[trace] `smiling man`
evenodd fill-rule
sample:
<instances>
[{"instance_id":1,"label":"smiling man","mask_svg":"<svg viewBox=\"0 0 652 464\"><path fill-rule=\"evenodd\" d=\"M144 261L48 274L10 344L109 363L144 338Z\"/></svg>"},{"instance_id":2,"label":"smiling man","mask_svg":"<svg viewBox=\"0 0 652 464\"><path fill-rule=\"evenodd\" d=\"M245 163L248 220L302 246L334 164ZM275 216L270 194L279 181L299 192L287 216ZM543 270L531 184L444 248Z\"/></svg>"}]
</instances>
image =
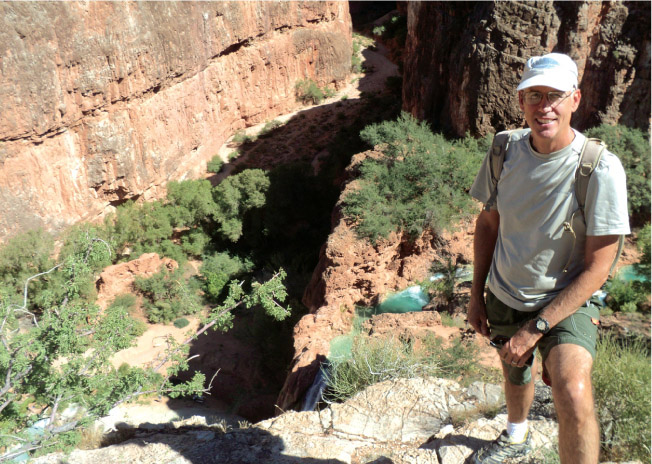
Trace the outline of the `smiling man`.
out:
<instances>
[{"instance_id":1,"label":"smiling man","mask_svg":"<svg viewBox=\"0 0 652 464\"><path fill-rule=\"evenodd\" d=\"M625 173L617 157L605 149L590 178L584 208L579 208L575 190L576 172L587 138L571 127L571 118L581 101L576 64L567 55L553 53L528 59L518 90L518 101L529 128L510 132L501 172L496 185L492 180L491 149L471 189L471 195L486 205L477 219L474 240L474 277L467 318L477 332L491 339L502 361L508 417L505 431L492 443L476 452L471 459L473 463L496 464L528 454L532 449L527 417L534 396L535 350L540 349L543 364L543 379L551 386L559 424L559 453L562 464L597 464L600 441L592 394L591 373L596 344L599 309L589 300L605 281L617 250L619 235L630 233L627 209Z\"/></svg>"}]
</instances>

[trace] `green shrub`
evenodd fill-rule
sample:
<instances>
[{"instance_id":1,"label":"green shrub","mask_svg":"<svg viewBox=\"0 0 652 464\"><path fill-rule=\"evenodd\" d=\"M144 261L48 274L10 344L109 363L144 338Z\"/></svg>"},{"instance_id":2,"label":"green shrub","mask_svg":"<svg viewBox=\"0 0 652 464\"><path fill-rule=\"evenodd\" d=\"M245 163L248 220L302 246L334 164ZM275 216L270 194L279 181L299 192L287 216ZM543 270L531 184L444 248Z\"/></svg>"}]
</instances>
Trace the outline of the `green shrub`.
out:
<instances>
[{"instance_id":1,"label":"green shrub","mask_svg":"<svg viewBox=\"0 0 652 464\"><path fill-rule=\"evenodd\" d=\"M260 131L258 135L260 137L266 136L267 135L274 130L282 126L284 124L280 121L276 120L272 120L272 121L266 123L262 129Z\"/></svg>"},{"instance_id":2,"label":"green shrub","mask_svg":"<svg viewBox=\"0 0 652 464\"><path fill-rule=\"evenodd\" d=\"M441 261L435 262L431 267L430 272L433 274L442 274L441 278L434 280L429 280L423 284L423 288L432 291L446 301L451 301L455 292L456 279L458 267L456 262L452 260L448 257L445 262Z\"/></svg>"},{"instance_id":3,"label":"green shrub","mask_svg":"<svg viewBox=\"0 0 652 464\"><path fill-rule=\"evenodd\" d=\"M137 298L133 294L129 293L124 293L126 294L121 294L116 296L110 305L110 307L120 307L126 310L130 313L136 308Z\"/></svg>"},{"instance_id":4,"label":"green shrub","mask_svg":"<svg viewBox=\"0 0 652 464\"><path fill-rule=\"evenodd\" d=\"M625 281L618 278L614 278L607 283L606 287L606 291L608 295L606 301L608 307L613 311L630 312L634 312L648 300L650 292L649 282L631 281Z\"/></svg>"},{"instance_id":5,"label":"green shrub","mask_svg":"<svg viewBox=\"0 0 652 464\"><path fill-rule=\"evenodd\" d=\"M323 91L316 82L310 79L300 80L295 84L295 91L297 99L305 104L313 103L311 104L320 104L325 97L324 89Z\"/></svg>"},{"instance_id":6,"label":"green shrub","mask_svg":"<svg viewBox=\"0 0 652 464\"><path fill-rule=\"evenodd\" d=\"M650 355L646 346L641 342L632 342L620 343L609 337L602 337L598 344L593 373L593 381L597 410L600 423L603 458L610 461L639 460L646 463L650 457L650 435L651 431L650 414L651 407L650 396Z\"/></svg>"},{"instance_id":7,"label":"green shrub","mask_svg":"<svg viewBox=\"0 0 652 464\"><path fill-rule=\"evenodd\" d=\"M355 33L352 42L351 70L351 72L356 73L362 73L362 58L360 54L362 47L362 41Z\"/></svg>"},{"instance_id":8,"label":"green shrub","mask_svg":"<svg viewBox=\"0 0 652 464\"><path fill-rule=\"evenodd\" d=\"M651 232L650 223L648 223L637 233L637 246L641 254L640 261L636 264L637 272L642 275L646 276L649 278L651 274Z\"/></svg>"},{"instance_id":9,"label":"green shrub","mask_svg":"<svg viewBox=\"0 0 652 464\"><path fill-rule=\"evenodd\" d=\"M186 255L190 256L199 257L204 254L206 249L209 247L211 239L209 235L199 228L191 230L181 238L181 249Z\"/></svg>"},{"instance_id":10,"label":"green shrub","mask_svg":"<svg viewBox=\"0 0 652 464\"><path fill-rule=\"evenodd\" d=\"M203 280L203 288L207 297L214 301L218 301L227 283L232 279L242 274L251 270L253 266L252 262L235 257L233 257L226 252L220 252L205 258L203 261L200 272Z\"/></svg>"},{"instance_id":11,"label":"green shrub","mask_svg":"<svg viewBox=\"0 0 652 464\"><path fill-rule=\"evenodd\" d=\"M224 164L224 162L219 155L214 155L211 159L207 164L207 172L212 173L219 173Z\"/></svg>"},{"instance_id":12,"label":"green shrub","mask_svg":"<svg viewBox=\"0 0 652 464\"><path fill-rule=\"evenodd\" d=\"M240 130L236 132L232 138L232 142L243 144L250 143L256 140L256 137L247 135L245 131L244 130Z\"/></svg>"},{"instance_id":13,"label":"green shrub","mask_svg":"<svg viewBox=\"0 0 652 464\"><path fill-rule=\"evenodd\" d=\"M189 325L191 323L185 318L179 318L174 321L173 324L175 327L180 329L185 327Z\"/></svg>"},{"instance_id":14,"label":"green shrub","mask_svg":"<svg viewBox=\"0 0 652 464\"><path fill-rule=\"evenodd\" d=\"M51 235L41 229L36 229L17 235L8 240L0 249L0 286L5 287L6 291L5 297L16 303L22 304L25 281L28 277L47 270L53 267L55 263L51 256L54 251L54 241ZM30 299L32 301L38 298L41 293L47 289L51 276L44 276L44 278L33 280L29 283Z\"/></svg>"},{"instance_id":15,"label":"green shrub","mask_svg":"<svg viewBox=\"0 0 652 464\"><path fill-rule=\"evenodd\" d=\"M147 299L144 305L149 321L154 323L163 322L169 322L181 315L194 314L200 311L202 307L200 298L198 294L199 284L195 278L185 279L183 268L180 267L173 271L163 270L147 278L137 276L134 281L134 285Z\"/></svg>"},{"instance_id":16,"label":"green shrub","mask_svg":"<svg viewBox=\"0 0 652 464\"><path fill-rule=\"evenodd\" d=\"M215 220L219 225L218 231L232 242L236 242L242 235L242 223L244 215L250 210L264 206L265 202L265 194L270 184L267 174L262 169L248 169L238 174L229 176L213 189L213 196L216 206L216 211L213 216Z\"/></svg>"},{"instance_id":17,"label":"green shrub","mask_svg":"<svg viewBox=\"0 0 652 464\"><path fill-rule=\"evenodd\" d=\"M205 221L217 212L217 207L213 199L212 192L212 187L209 181L205 179L198 180L172 181L167 184L167 209L171 224L175 227L194 227Z\"/></svg>"},{"instance_id":18,"label":"green shrub","mask_svg":"<svg viewBox=\"0 0 652 464\"><path fill-rule=\"evenodd\" d=\"M172 220L169 209L160 201L139 204L132 202L128 202L118 207L114 215L107 216L105 223L105 228L115 244L116 249L121 255L131 249L131 256L137 256L146 252L160 252L161 242L171 237L173 230Z\"/></svg>"},{"instance_id":19,"label":"green shrub","mask_svg":"<svg viewBox=\"0 0 652 464\"><path fill-rule=\"evenodd\" d=\"M483 157L484 142L469 137L451 142L439 134L433 134L424 122L419 122L409 114L403 113L396 121L379 123L367 127L361 132L360 137L382 154L377 158L368 158L361 164L358 188L347 195L343 201L345 214L355 220L356 230L361 237L366 237L374 244L379 237L386 237L393 231L403 231L416 238L424 229L429 228L438 232L451 227L459 219L474 212L474 206L468 192Z\"/></svg>"},{"instance_id":20,"label":"green shrub","mask_svg":"<svg viewBox=\"0 0 652 464\"><path fill-rule=\"evenodd\" d=\"M586 131L586 136L600 138L606 143L609 151L617 155L624 167L627 177L628 205L632 223L636 225L642 225L650 222L650 210L651 206L650 191L650 173L651 155L649 134L641 130L618 125L614 126L604 124Z\"/></svg>"}]
</instances>

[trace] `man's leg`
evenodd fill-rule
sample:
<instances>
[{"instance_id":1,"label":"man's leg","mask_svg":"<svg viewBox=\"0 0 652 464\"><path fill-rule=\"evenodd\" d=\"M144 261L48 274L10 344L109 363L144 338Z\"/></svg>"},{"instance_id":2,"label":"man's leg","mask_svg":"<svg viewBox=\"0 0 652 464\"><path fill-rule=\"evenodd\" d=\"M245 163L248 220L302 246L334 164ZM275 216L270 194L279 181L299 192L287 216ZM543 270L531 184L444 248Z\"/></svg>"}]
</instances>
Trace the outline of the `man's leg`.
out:
<instances>
[{"instance_id":1,"label":"man's leg","mask_svg":"<svg viewBox=\"0 0 652 464\"><path fill-rule=\"evenodd\" d=\"M562 464L594 464L598 463L600 445L598 424L595 413L591 379L592 359L591 354L583 347L571 344L561 344L553 347L550 351L545 363L552 383L553 398L558 418L559 428L559 453Z\"/></svg>"},{"instance_id":2,"label":"man's leg","mask_svg":"<svg viewBox=\"0 0 652 464\"><path fill-rule=\"evenodd\" d=\"M502 367L503 369L506 403L508 415L508 421L514 423L520 423L526 420L534 398L534 380L536 373L536 358L531 369L532 380L526 384L522 385L513 384L509 379L507 366L503 363Z\"/></svg>"}]
</instances>

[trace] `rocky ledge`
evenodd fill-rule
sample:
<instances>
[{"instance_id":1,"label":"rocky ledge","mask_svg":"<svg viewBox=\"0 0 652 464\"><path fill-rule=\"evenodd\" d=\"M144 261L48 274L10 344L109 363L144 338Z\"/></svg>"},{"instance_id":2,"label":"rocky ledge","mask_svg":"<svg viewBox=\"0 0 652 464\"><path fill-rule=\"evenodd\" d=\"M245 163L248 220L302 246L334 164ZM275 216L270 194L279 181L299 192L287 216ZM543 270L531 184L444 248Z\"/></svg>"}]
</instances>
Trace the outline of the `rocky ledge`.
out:
<instances>
[{"instance_id":1,"label":"rocky ledge","mask_svg":"<svg viewBox=\"0 0 652 464\"><path fill-rule=\"evenodd\" d=\"M289 413L249 426L230 430L223 422L202 427L179 424L174 428L156 431L140 429L132 440L104 448L87 451L76 450L69 455L53 454L35 459L34 464L88 464L101 462L154 464L163 463L186 464L191 463L342 464L371 463L418 464L458 464L464 462L473 451L485 445L500 433L505 422L505 413L500 413L492 417L480 417L480 411L496 410L502 403L500 386L477 382L466 388L451 380L432 378L413 378L388 381L373 385L342 404L333 404L319 411ZM550 390L538 382L530 421L534 451L523 463L541 462L556 446L557 426L551 417Z\"/></svg>"}]
</instances>

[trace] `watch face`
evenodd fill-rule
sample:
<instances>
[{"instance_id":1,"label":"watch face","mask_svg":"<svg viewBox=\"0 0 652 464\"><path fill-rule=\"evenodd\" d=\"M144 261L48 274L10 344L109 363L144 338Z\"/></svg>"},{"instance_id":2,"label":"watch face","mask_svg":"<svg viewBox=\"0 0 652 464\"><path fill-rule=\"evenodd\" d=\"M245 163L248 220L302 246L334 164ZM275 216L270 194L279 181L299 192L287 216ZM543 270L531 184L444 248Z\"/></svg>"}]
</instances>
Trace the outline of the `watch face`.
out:
<instances>
[{"instance_id":1,"label":"watch face","mask_svg":"<svg viewBox=\"0 0 652 464\"><path fill-rule=\"evenodd\" d=\"M545 332L546 330L546 322L540 319L536 321L536 327L538 331Z\"/></svg>"}]
</instances>

